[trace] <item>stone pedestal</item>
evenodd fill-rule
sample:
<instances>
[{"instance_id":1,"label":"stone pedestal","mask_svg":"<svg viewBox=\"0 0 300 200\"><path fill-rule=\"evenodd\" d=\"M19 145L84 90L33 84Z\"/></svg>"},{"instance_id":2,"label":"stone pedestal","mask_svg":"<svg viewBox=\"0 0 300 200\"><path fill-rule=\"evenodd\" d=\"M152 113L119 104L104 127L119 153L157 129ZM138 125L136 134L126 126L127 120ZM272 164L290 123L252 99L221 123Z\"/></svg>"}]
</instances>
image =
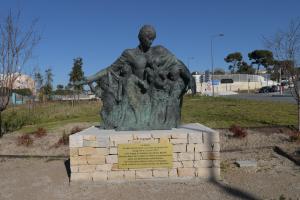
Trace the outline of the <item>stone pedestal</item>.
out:
<instances>
[{"instance_id":1,"label":"stone pedestal","mask_svg":"<svg viewBox=\"0 0 300 200\"><path fill-rule=\"evenodd\" d=\"M134 131L123 131L105 130L95 127L91 127L80 132L70 136L70 155L71 181L98 181L121 180L156 179L169 179L186 177L193 178L214 178L218 179L220 176L220 154L219 133L209 128L197 123L184 125L179 128L168 130ZM161 144L170 147L172 157L170 161L171 165L169 167L161 168L149 165L145 169L143 166L139 168L119 168L119 151L118 146L125 144L147 144L151 147L152 144Z\"/></svg>"}]
</instances>

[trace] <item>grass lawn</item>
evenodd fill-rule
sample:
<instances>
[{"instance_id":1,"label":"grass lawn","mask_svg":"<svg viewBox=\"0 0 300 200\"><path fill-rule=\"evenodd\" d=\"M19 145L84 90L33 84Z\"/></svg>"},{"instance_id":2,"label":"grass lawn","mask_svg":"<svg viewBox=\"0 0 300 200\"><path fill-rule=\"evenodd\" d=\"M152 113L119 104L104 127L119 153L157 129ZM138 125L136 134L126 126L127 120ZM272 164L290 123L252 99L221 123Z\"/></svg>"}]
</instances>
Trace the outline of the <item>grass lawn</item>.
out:
<instances>
[{"instance_id":1,"label":"grass lawn","mask_svg":"<svg viewBox=\"0 0 300 200\"><path fill-rule=\"evenodd\" d=\"M227 128L234 124L244 127L255 127L270 126L293 125L297 125L297 105L283 102L257 101L251 100L233 99L221 97L187 96L184 100L182 112L182 119L183 123L189 123L198 122L212 128Z\"/></svg>"},{"instance_id":2,"label":"grass lawn","mask_svg":"<svg viewBox=\"0 0 300 200\"><path fill-rule=\"evenodd\" d=\"M287 103L259 101L255 101L217 97L189 96L185 96L182 111L182 123L201 123L212 128L227 128L234 124L244 127L278 126L279 125L293 125L297 124L297 106L293 104ZM34 106L25 105L10 107L3 113L4 123L10 130L14 130L18 129L23 132L30 132L38 127L42 127L50 130L54 130L59 127L69 123L80 122L88 122L92 124L101 120L99 114L101 103L99 102L86 102L78 102L73 106L68 102L51 102L43 104L38 104Z\"/></svg>"}]
</instances>

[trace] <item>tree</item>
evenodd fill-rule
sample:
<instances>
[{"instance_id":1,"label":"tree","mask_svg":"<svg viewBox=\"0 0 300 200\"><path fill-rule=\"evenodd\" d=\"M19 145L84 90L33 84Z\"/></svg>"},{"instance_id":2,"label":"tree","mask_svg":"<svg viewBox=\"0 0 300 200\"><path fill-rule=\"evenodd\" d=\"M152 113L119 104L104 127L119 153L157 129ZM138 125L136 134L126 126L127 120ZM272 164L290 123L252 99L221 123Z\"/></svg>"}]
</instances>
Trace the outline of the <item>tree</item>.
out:
<instances>
[{"instance_id":1,"label":"tree","mask_svg":"<svg viewBox=\"0 0 300 200\"><path fill-rule=\"evenodd\" d=\"M224 58L225 62L230 63L231 63L233 64L229 65L229 70L232 72L230 73L235 73L236 70L238 65L239 65L239 64L243 59L242 54L239 52L236 52L228 54L226 58Z\"/></svg>"},{"instance_id":2,"label":"tree","mask_svg":"<svg viewBox=\"0 0 300 200\"><path fill-rule=\"evenodd\" d=\"M52 99L51 98L53 87L52 85L53 81L53 74L51 69L49 68L45 70L45 85L43 87L43 94L46 95L48 100Z\"/></svg>"},{"instance_id":3,"label":"tree","mask_svg":"<svg viewBox=\"0 0 300 200\"><path fill-rule=\"evenodd\" d=\"M65 87L61 84L58 84L57 87L56 91L57 90L63 90L64 88Z\"/></svg>"},{"instance_id":4,"label":"tree","mask_svg":"<svg viewBox=\"0 0 300 200\"><path fill-rule=\"evenodd\" d=\"M224 75L225 74L225 70L221 68L216 68L214 71L214 75Z\"/></svg>"},{"instance_id":5,"label":"tree","mask_svg":"<svg viewBox=\"0 0 300 200\"><path fill-rule=\"evenodd\" d=\"M280 30L272 37L264 37L265 46L272 51L276 60L280 62L280 70L287 74L289 78L293 83L294 87L291 90L292 93L297 102L298 106L298 129L300 132L300 105L299 90L300 88L298 84L300 76L300 71L297 67L297 63L299 62L300 54L300 18L290 21L288 28L285 30Z\"/></svg>"},{"instance_id":6,"label":"tree","mask_svg":"<svg viewBox=\"0 0 300 200\"><path fill-rule=\"evenodd\" d=\"M258 74L260 66L264 66L266 69L273 64L273 53L271 51L267 50L255 50L251 52L248 55L250 61L253 60L252 63L257 65L257 74Z\"/></svg>"},{"instance_id":7,"label":"tree","mask_svg":"<svg viewBox=\"0 0 300 200\"><path fill-rule=\"evenodd\" d=\"M84 79L84 72L82 70L82 64L83 66L82 58L79 57L73 60L74 61L73 65L72 70L69 75L70 76L69 81L73 86L73 87L79 98L79 93L83 91L83 85L74 85L75 82L80 81Z\"/></svg>"},{"instance_id":8,"label":"tree","mask_svg":"<svg viewBox=\"0 0 300 200\"><path fill-rule=\"evenodd\" d=\"M37 20L32 21L28 28L24 28L24 26L20 24L21 12L19 11L14 15L11 10L4 19L0 19L0 84L0 137L4 136L3 135L2 126L2 113L6 108L10 100L14 83L21 74L22 70L27 62L31 58L34 47L38 44L40 40L40 36L36 29Z\"/></svg>"},{"instance_id":9,"label":"tree","mask_svg":"<svg viewBox=\"0 0 300 200\"><path fill-rule=\"evenodd\" d=\"M40 72L35 72L34 76L35 84L35 86L38 93L43 85L43 78Z\"/></svg>"},{"instance_id":10,"label":"tree","mask_svg":"<svg viewBox=\"0 0 300 200\"><path fill-rule=\"evenodd\" d=\"M247 63L243 61L238 65L238 68L236 72L240 74L255 74L255 69L251 66L253 65L250 65Z\"/></svg>"}]
</instances>

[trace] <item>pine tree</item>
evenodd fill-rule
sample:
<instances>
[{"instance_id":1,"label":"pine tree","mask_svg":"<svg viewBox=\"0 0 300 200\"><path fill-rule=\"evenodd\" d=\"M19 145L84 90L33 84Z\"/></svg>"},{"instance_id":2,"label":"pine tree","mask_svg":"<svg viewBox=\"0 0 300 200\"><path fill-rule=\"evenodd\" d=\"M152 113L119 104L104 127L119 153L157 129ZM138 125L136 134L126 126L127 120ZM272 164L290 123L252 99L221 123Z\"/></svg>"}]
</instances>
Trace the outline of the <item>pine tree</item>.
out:
<instances>
[{"instance_id":1,"label":"pine tree","mask_svg":"<svg viewBox=\"0 0 300 200\"><path fill-rule=\"evenodd\" d=\"M82 58L79 57L73 60L74 61L73 65L72 70L69 75L70 77L69 82L73 85L73 89L74 89L78 96L79 98L79 94L83 91L83 85L74 85L75 82L83 80L84 76L84 72L82 70L82 64L83 66Z\"/></svg>"}]
</instances>

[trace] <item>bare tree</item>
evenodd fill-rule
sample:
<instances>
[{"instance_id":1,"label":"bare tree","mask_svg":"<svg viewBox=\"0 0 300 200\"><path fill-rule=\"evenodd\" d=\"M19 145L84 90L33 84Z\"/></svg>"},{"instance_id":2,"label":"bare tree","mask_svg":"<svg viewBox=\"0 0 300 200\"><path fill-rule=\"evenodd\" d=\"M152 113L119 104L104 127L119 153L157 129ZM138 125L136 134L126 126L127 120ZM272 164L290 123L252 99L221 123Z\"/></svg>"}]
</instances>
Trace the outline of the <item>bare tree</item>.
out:
<instances>
[{"instance_id":1,"label":"bare tree","mask_svg":"<svg viewBox=\"0 0 300 200\"><path fill-rule=\"evenodd\" d=\"M21 12L19 11L14 15L11 10L6 17L0 21L0 137L4 136L3 135L2 124L2 112L6 109L9 102L13 87L15 82L20 75L23 68L27 62L32 56L33 48L37 45L41 38L39 34L35 29L36 29L37 20L33 20L28 28L24 29L20 23L21 16Z\"/></svg>"},{"instance_id":2,"label":"bare tree","mask_svg":"<svg viewBox=\"0 0 300 200\"><path fill-rule=\"evenodd\" d=\"M290 90L292 94L296 100L298 105L298 129L300 132L300 100L299 93L300 87L299 83L300 73L299 66L298 66L300 55L300 18L296 18L298 19L291 20L287 29L285 30L279 30L274 36L270 38L264 37L266 47L272 50L274 56L278 63L280 63L280 74L282 71L287 74L289 79L292 81L294 87Z\"/></svg>"}]
</instances>

